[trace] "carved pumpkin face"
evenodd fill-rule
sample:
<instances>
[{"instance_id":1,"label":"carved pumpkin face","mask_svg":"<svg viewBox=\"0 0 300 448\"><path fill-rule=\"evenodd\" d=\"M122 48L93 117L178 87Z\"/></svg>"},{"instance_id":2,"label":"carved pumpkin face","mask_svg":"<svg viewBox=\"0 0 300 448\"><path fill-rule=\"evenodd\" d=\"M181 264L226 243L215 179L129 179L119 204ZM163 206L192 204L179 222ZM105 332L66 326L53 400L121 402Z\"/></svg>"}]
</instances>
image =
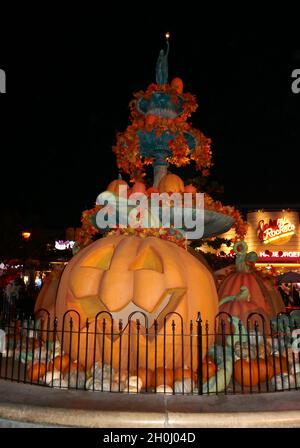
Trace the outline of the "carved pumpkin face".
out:
<instances>
[{"instance_id":1,"label":"carved pumpkin face","mask_svg":"<svg viewBox=\"0 0 300 448\"><path fill-rule=\"evenodd\" d=\"M203 321L207 320L212 328L218 305L218 300L213 277L206 267L186 251L173 243L153 237L142 238L135 236L119 236L115 235L98 240L80 252L70 261L65 270L59 288L56 304L56 314L58 321L62 321L63 315L67 310L74 309L78 311L81 317L81 329L85 326L86 317L92 322L98 312L107 311L112 314L114 321L114 333L118 332L119 319L122 319L125 330L122 335L122 360L126 353L126 345L129 337L124 337L129 331L127 323L131 313L140 312L133 317L131 334L136 333L133 323L138 317L143 327L145 318L139 313L143 312L147 316L150 334L148 352L148 367L153 369L154 357L154 319L158 322L157 354L158 366L163 364L163 344L164 318L168 313L177 312L183 317L185 335L189 332L190 319L196 324L197 312L200 311ZM112 338L116 363L119 358L118 350L119 336L110 337L110 319L104 313L99 320L99 331L100 333L102 319L106 317L106 349L109 354ZM145 366L144 352L145 348L145 329L141 327L139 346L140 365ZM166 320L168 333L171 334L171 322L175 320L177 334L181 332L180 321L176 315L169 315ZM181 352L179 348L175 358L182 363ZM85 352L85 342L81 340L80 351ZM186 354L185 361L190 356L188 344L185 348ZM131 345L130 352L134 359L136 349ZM75 341L72 345L75 353L78 348ZM102 334L98 339L100 349ZM179 335L176 343L180 346ZM166 361L171 365L172 359ZM93 343L89 343L89 347L93 347ZM205 355L205 344L203 352Z\"/></svg>"}]
</instances>

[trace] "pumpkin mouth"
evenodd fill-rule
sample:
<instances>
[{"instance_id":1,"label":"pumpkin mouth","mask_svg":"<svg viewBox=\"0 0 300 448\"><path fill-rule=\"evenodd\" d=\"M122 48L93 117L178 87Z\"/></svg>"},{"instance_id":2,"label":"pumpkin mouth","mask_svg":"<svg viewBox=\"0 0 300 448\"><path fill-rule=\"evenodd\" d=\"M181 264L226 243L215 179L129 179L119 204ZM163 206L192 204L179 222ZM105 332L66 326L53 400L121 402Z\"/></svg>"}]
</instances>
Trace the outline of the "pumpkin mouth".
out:
<instances>
[{"instance_id":1,"label":"pumpkin mouth","mask_svg":"<svg viewBox=\"0 0 300 448\"><path fill-rule=\"evenodd\" d=\"M131 322L135 324L138 318L142 327L150 329L153 327L155 320L157 323L157 332L164 326L164 320L168 313L174 312L188 289L184 287L166 289L151 312L150 311L140 307L134 303L132 299L126 306L121 309L111 312L101 300L100 298L94 296L86 297L80 299L80 307L83 312L91 322L95 320L96 315L102 312L108 312L112 315L114 330L117 330L118 334L114 334L117 338L120 333L119 326L120 319L122 321L124 326L122 331L124 332ZM104 317L106 320L109 327L110 318L105 314L98 316L99 325ZM172 313L167 319L172 317Z\"/></svg>"}]
</instances>

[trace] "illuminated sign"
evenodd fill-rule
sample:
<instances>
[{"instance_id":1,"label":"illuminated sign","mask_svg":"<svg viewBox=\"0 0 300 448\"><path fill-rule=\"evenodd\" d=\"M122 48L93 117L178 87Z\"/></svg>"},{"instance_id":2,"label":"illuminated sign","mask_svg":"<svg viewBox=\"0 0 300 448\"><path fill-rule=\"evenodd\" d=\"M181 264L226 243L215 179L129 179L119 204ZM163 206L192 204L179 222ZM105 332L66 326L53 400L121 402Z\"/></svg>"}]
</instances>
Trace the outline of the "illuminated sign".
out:
<instances>
[{"instance_id":1,"label":"illuminated sign","mask_svg":"<svg viewBox=\"0 0 300 448\"><path fill-rule=\"evenodd\" d=\"M273 219L275 220L269 219L269 223L265 223L264 220L260 220L258 224L257 231L257 235L259 240L265 244L280 242L283 239L285 243L295 232L295 225L293 224L284 217L283 218Z\"/></svg>"},{"instance_id":2,"label":"illuminated sign","mask_svg":"<svg viewBox=\"0 0 300 448\"><path fill-rule=\"evenodd\" d=\"M59 250L63 250L70 249L74 246L75 242L76 241L68 241L58 240L60 241L55 241L55 249Z\"/></svg>"},{"instance_id":3,"label":"illuminated sign","mask_svg":"<svg viewBox=\"0 0 300 448\"><path fill-rule=\"evenodd\" d=\"M266 258L271 258L269 257L276 258L300 258L300 252L294 251L272 251L271 253L261 252L259 253L259 257Z\"/></svg>"}]
</instances>

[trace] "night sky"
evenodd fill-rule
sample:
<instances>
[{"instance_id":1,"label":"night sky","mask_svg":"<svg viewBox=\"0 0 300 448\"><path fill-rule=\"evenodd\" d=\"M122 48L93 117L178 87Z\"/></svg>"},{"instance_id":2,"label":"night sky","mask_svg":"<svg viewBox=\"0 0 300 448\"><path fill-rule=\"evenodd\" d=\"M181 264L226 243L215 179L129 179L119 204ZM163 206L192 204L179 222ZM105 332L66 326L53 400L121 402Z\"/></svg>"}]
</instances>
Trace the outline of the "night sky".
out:
<instances>
[{"instance_id":1,"label":"night sky","mask_svg":"<svg viewBox=\"0 0 300 448\"><path fill-rule=\"evenodd\" d=\"M224 185L223 203L242 207L300 207L298 154L300 146L300 94L293 94L291 88L293 70L300 67L300 40L296 38L297 29L289 27L282 31L277 24L249 25L239 22L230 27L227 22L221 27L209 17L206 21L190 17L187 11L173 19L164 20L154 13L126 20L120 15L104 13L79 21L35 25L23 31L15 39L13 27L1 37L0 66L7 73L7 95L0 95L1 139L1 224L9 213L22 227L62 228L79 225L82 210L92 207L97 196L118 173L111 148L114 143L116 130L123 131L128 124L128 105L134 91L144 89L155 80L155 64L160 49L164 47L164 33L170 30L169 78L182 77L185 90L197 95L199 107L192 117L191 122L212 140L214 166L211 177Z\"/></svg>"}]
</instances>

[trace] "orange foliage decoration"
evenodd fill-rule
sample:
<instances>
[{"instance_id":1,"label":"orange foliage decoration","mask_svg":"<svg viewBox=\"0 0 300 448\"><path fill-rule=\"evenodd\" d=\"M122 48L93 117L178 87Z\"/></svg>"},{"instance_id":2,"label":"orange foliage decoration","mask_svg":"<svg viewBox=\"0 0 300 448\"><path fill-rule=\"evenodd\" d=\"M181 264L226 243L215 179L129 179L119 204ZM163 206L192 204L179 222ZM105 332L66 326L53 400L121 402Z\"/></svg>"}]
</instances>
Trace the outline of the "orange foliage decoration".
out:
<instances>
[{"instance_id":1,"label":"orange foliage decoration","mask_svg":"<svg viewBox=\"0 0 300 448\"><path fill-rule=\"evenodd\" d=\"M172 156L168 158L168 162L178 167L185 166L192 160L195 162L197 170L201 170L204 176L209 175L209 169L212 165L211 158L212 154L210 148L211 140L205 137L201 131L193 128L186 121L190 116L198 107L195 96L188 93L184 93L180 95L183 100L183 112L175 118L171 118L161 117L157 115L151 115L151 119L138 111L137 106L137 101L141 98L150 98L153 93L157 91L168 93L175 104L178 99L178 94L176 89L168 84L163 85L151 84L146 91L140 91L134 94L134 98L130 103L130 117L132 124L122 133L117 133L115 146L113 146L113 151L116 155L118 168L130 176L130 181L134 182L142 180L145 175L144 167L154 161L150 158L146 158L140 155L139 148L139 140L138 131L152 132L154 129L158 138L161 133L167 131L178 136L169 142L169 147L172 152ZM187 145L183 133L189 131L196 139L196 147L189 156L189 149Z\"/></svg>"},{"instance_id":2,"label":"orange foliage decoration","mask_svg":"<svg viewBox=\"0 0 300 448\"><path fill-rule=\"evenodd\" d=\"M242 217L240 212L231 206L225 206L219 201L214 201L209 194L205 193L205 197L204 201L205 205L205 209L214 211L219 212L232 217L235 221L234 227L236 235L233 241L243 240L247 232L248 225L246 221Z\"/></svg>"}]
</instances>

